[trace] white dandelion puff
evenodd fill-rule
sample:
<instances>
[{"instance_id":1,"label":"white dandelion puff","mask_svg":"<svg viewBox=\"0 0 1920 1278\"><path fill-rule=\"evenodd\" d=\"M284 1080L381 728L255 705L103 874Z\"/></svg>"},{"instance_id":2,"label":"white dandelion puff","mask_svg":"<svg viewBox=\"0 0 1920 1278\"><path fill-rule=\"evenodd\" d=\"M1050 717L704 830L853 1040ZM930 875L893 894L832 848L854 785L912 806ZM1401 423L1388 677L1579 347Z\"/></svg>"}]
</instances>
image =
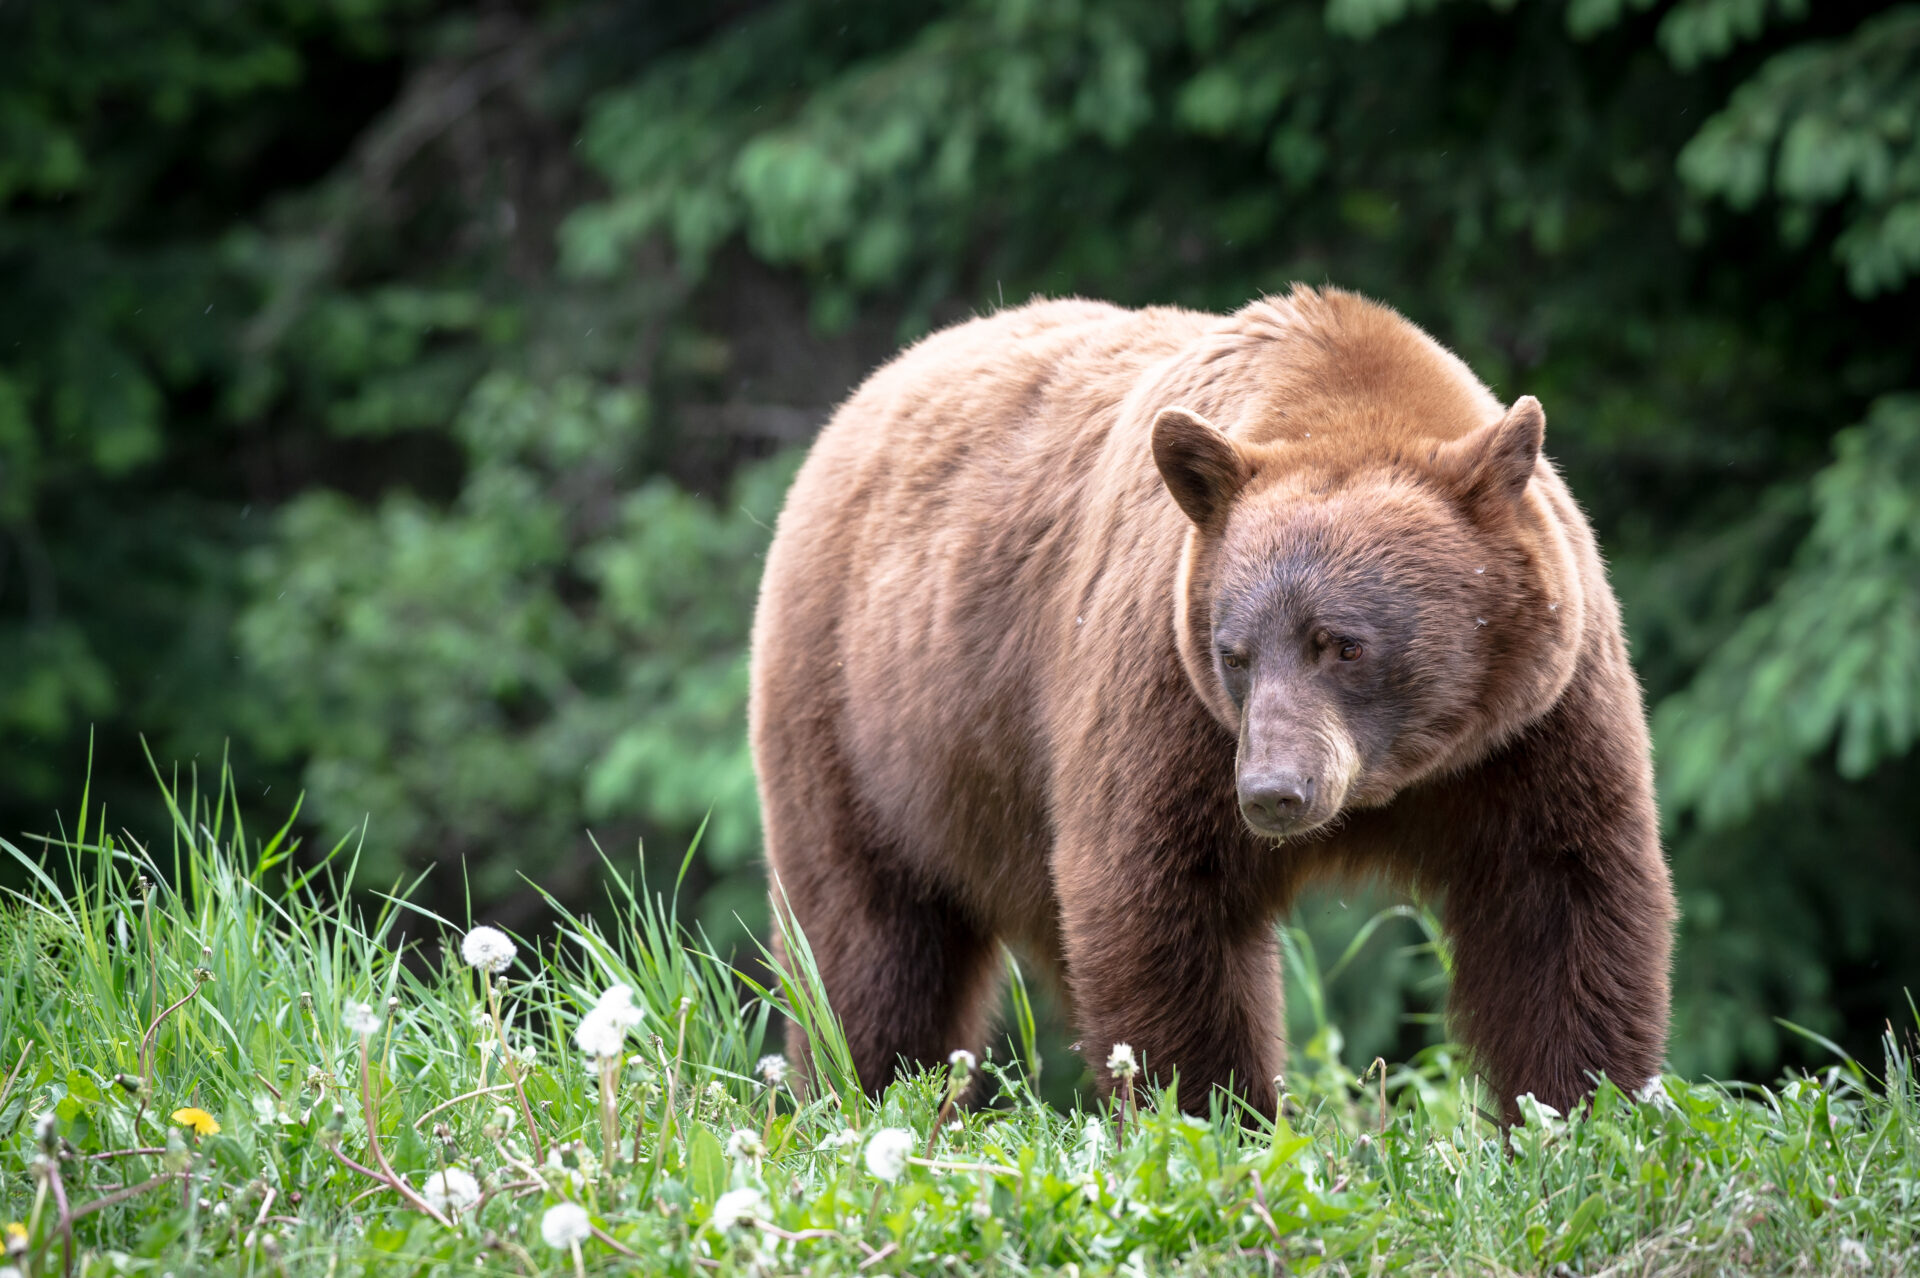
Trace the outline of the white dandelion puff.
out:
<instances>
[{"instance_id":1,"label":"white dandelion puff","mask_svg":"<svg viewBox=\"0 0 1920 1278\"><path fill-rule=\"evenodd\" d=\"M504 932L488 926L478 926L466 933L461 944L462 959L471 967L490 974L502 972L513 962L517 954L517 946Z\"/></svg>"},{"instance_id":2,"label":"white dandelion puff","mask_svg":"<svg viewBox=\"0 0 1920 1278\"><path fill-rule=\"evenodd\" d=\"M440 1211L454 1210L467 1211L477 1204L481 1196L481 1188L475 1177L461 1167L451 1167L427 1177L422 1189L422 1196L429 1205Z\"/></svg>"},{"instance_id":3,"label":"white dandelion puff","mask_svg":"<svg viewBox=\"0 0 1920 1278\"><path fill-rule=\"evenodd\" d=\"M864 1157L867 1170L877 1178L891 1182L896 1181L905 1171L910 1151L916 1142L912 1131L900 1128L881 1128L867 1141Z\"/></svg>"},{"instance_id":4,"label":"white dandelion puff","mask_svg":"<svg viewBox=\"0 0 1920 1278\"><path fill-rule=\"evenodd\" d=\"M371 1004L349 1000L345 1005L342 1016L342 1025L351 1032L363 1036L370 1036L378 1030L381 1024L381 1017Z\"/></svg>"},{"instance_id":5,"label":"white dandelion puff","mask_svg":"<svg viewBox=\"0 0 1920 1278\"><path fill-rule=\"evenodd\" d=\"M971 1073L977 1066L977 1059L974 1053L965 1049L957 1049L949 1055L949 1065L963 1073Z\"/></svg>"},{"instance_id":6,"label":"white dandelion puff","mask_svg":"<svg viewBox=\"0 0 1920 1278\"><path fill-rule=\"evenodd\" d=\"M757 1159L766 1152L758 1133L751 1129L741 1128L733 1131L728 1138L726 1149L727 1156L736 1161L744 1159Z\"/></svg>"},{"instance_id":7,"label":"white dandelion puff","mask_svg":"<svg viewBox=\"0 0 1920 1278\"><path fill-rule=\"evenodd\" d=\"M576 1046L587 1056L603 1060L623 1056L628 1026L615 1014L597 1005L582 1018L575 1034Z\"/></svg>"},{"instance_id":8,"label":"white dandelion puff","mask_svg":"<svg viewBox=\"0 0 1920 1278\"><path fill-rule=\"evenodd\" d=\"M788 1071L788 1063L784 1057L770 1054L761 1058L756 1065L756 1072L769 1087L778 1087L785 1082Z\"/></svg>"},{"instance_id":9,"label":"white dandelion puff","mask_svg":"<svg viewBox=\"0 0 1920 1278\"><path fill-rule=\"evenodd\" d=\"M1127 1043L1115 1043L1112 1048L1106 1062L1106 1067L1113 1076L1120 1079L1130 1079L1137 1071L1137 1064L1134 1049Z\"/></svg>"},{"instance_id":10,"label":"white dandelion puff","mask_svg":"<svg viewBox=\"0 0 1920 1278\"><path fill-rule=\"evenodd\" d=\"M718 1228L729 1229L741 1226L750 1226L760 1221L768 1220L772 1214L771 1206L763 1192L754 1187L731 1189L716 1199L710 1221Z\"/></svg>"},{"instance_id":11,"label":"white dandelion puff","mask_svg":"<svg viewBox=\"0 0 1920 1278\"><path fill-rule=\"evenodd\" d=\"M638 1027L645 1020L645 1011L635 1001L631 987L622 983L609 986L600 996L595 1005L594 1011L602 1013L625 1030Z\"/></svg>"},{"instance_id":12,"label":"white dandelion puff","mask_svg":"<svg viewBox=\"0 0 1920 1278\"><path fill-rule=\"evenodd\" d=\"M566 1249L579 1245L592 1235L592 1226L588 1211L574 1203L562 1202L548 1209L542 1217L540 1224L541 1236L548 1246L557 1249Z\"/></svg>"}]
</instances>

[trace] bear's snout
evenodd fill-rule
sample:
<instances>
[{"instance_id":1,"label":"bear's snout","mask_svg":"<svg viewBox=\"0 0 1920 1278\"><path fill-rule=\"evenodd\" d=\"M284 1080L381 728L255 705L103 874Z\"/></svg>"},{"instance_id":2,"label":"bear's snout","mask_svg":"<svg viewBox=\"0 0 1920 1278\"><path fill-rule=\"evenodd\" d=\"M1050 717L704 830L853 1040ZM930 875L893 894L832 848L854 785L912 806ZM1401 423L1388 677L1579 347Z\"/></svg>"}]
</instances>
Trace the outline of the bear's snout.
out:
<instances>
[{"instance_id":1,"label":"bear's snout","mask_svg":"<svg viewBox=\"0 0 1920 1278\"><path fill-rule=\"evenodd\" d=\"M1249 824L1263 833L1281 835L1292 832L1304 823L1312 809L1315 792L1315 778L1290 770L1274 770L1240 777L1238 789L1241 810Z\"/></svg>"}]
</instances>

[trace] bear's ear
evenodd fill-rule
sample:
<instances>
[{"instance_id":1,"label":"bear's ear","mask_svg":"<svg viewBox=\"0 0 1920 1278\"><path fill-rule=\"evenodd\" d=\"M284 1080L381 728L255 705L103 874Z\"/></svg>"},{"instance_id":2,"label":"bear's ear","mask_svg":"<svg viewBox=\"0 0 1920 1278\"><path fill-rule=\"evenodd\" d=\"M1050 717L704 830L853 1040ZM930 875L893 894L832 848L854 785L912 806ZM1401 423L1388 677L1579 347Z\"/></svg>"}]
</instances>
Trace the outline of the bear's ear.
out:
<instances>
[{"instance_id":1,"label":"bear's ear","mask_svg":"<svg viewBox=\"0 0 1920 1278\"><path fill-rule=\"evenodd\" d=\"M1252 475L1252 466L1232 440L1197 413L1176 406L1161 410L1152 430L1152 455L1164 482L1177 504L1195 524L1208 529L1222 520L1231 502Z\"/></svg>"},{"instance_id":2,"label":"bear's ear","mask_svg":"<svg viewBox=\"0 0 1920 1278\"><path fill-rule=\"evenodd\" d=\"M1439 447L1435 460L1468 509L1493 513L1517 504L1533 474L1544 441L1545 415L1538 400L1530 395L1520 397L1502 419Z\"/></svg>"}]
</instances>

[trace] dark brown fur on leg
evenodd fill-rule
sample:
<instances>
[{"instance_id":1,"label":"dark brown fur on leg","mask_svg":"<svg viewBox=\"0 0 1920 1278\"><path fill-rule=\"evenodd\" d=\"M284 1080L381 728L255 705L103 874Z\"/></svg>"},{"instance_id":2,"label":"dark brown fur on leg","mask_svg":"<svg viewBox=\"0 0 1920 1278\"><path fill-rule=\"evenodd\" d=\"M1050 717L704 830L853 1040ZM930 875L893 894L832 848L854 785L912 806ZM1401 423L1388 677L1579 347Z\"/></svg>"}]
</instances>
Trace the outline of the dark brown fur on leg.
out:
<instances>
[{"instance_id":1,"label":"dark brown fur on leg","mask_svg":"<svg viewBox=\"0 0 1920 1278\"><path fill-rule=\"evenodd\" d=\"M1269 1118L1276 1112L1275 1082L1284 1061L1283 993L1275 934L1270 926L1215 928L1210 919L1151 909L1129 909L1114 900L1068 901L1066 909L1071 980L1083 1048L1103 1095L1113 1094L1116 1082L1106 1064L1113 1045L1124 1042L1132 1047L1144 1080L1178 1084L1179 1105L1189 1112L1206 1114L1214 1088L1227 1088Z\"/></svg>"},{"instance_id":2,"label":"dark brown fur on leg","mask_svg":"<svg viewBox=\"0 0 1920 1278\"><path fill-rule=\"evenodd\" d=\"M1455 1031L1469 1047L1507 1122L1518 1121L1517 1097L1528 1093L1563 1113L1570 1112L1601 1074L1626 1091L1639 1088L1660 1069L1665 1042L1672 897L1638 758L1619 749L1595 714L1604 692L1586 675L1577 678L1558 708L1509 747L1443 789L1472 802L1439 802L1429 809L1432 828L1453 833L1435 840L1426 865L1444 893L1444 921L1455 955L1450 1007Z\"/></svg>"},{"instance_id":3,"label":"dark brown fur on leg","mask_svg":"<svg viewBox=\"0 0 1920 1278\"><path fill-rule=\"evenodd\" d=\"M866 1092L877 1097L903 1063L910 1068L943 1066L956 1048L982 1053L992 1008L993 942L952 901L940 899L901 875L877 871L862 875L809 876L797 890L789 886L786 899L808 942L831 1007L841 1020L855 1069ZM804 1073L810 1069L805 1038L796 1028L790 1036L789 1054Z\"/></svg>"},{"instance_id":4,"label":"dark brown fur on leg","mask_svg":"<svg viewBox=\"0 0 1920 1278\"><path fill-rule=\"evenodd\" d=\"M1190 696L1172 660L1166 660L1160 676L1122 704L1088 701L1074 708L1090 739L1156 737L1166 751L1162 766L1150 775L1131 774L1114 758L1064 781L1053 869L1077 1031L1104 1096L1114 1089L1107 1058L1116 1042L1132 1046L1144 1079L1178 1084L1181 1107L1206 1114L1214 1087L1229 1088L1262 1114L1275 1113L1275 1079L1284 1064L1284 995L1273 916L1286 879L1286 862L1247 829L1234 808L1232 744ZM1115 863L1131 867L1125 876L1112 873ZM1211 790L1212 803L1195 803Z\"/></svg>"}]
</instances>

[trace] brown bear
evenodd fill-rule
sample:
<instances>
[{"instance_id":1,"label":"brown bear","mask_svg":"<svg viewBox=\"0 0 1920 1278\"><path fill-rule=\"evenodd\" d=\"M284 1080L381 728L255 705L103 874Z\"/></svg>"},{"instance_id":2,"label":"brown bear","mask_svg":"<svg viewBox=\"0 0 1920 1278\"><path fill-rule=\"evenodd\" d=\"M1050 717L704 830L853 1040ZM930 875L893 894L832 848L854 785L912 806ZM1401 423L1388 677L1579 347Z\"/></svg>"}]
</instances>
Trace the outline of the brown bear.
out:
<instances>
[{"instance_id":1,"label":"brown bear","mask_svg":"<svg viewBox=\"0 0 1920 1278\"><path fill-rule=\"evenodd\" d=\"M1593 533L1542 449L1544 413L1531 396L1504 407L1458 358L1392 310L1346 292L1299 288L1226 315L1049 300L933 334L869 377L822 432L789 493L767 561L753 635L751 727L776 904L803 927L864 1086L878 1091L901 1062L923 1066L984 1045L997 986L996 941L1007 941L1058 973L1095 1075L1117 1042L1197 1108L1221 1085L1271 1114L1283 1055L1282 985L1274 922L1305 883L1333 876L1374 876L1438 898L1453 954L1451 1022L1511 1119L1523 1093L1566 1111L1601 1074L1630 1089L1658 1071L1665 1046L1673 898L1658 839L1643 707Z\"/></svg>"}]
</instances>

